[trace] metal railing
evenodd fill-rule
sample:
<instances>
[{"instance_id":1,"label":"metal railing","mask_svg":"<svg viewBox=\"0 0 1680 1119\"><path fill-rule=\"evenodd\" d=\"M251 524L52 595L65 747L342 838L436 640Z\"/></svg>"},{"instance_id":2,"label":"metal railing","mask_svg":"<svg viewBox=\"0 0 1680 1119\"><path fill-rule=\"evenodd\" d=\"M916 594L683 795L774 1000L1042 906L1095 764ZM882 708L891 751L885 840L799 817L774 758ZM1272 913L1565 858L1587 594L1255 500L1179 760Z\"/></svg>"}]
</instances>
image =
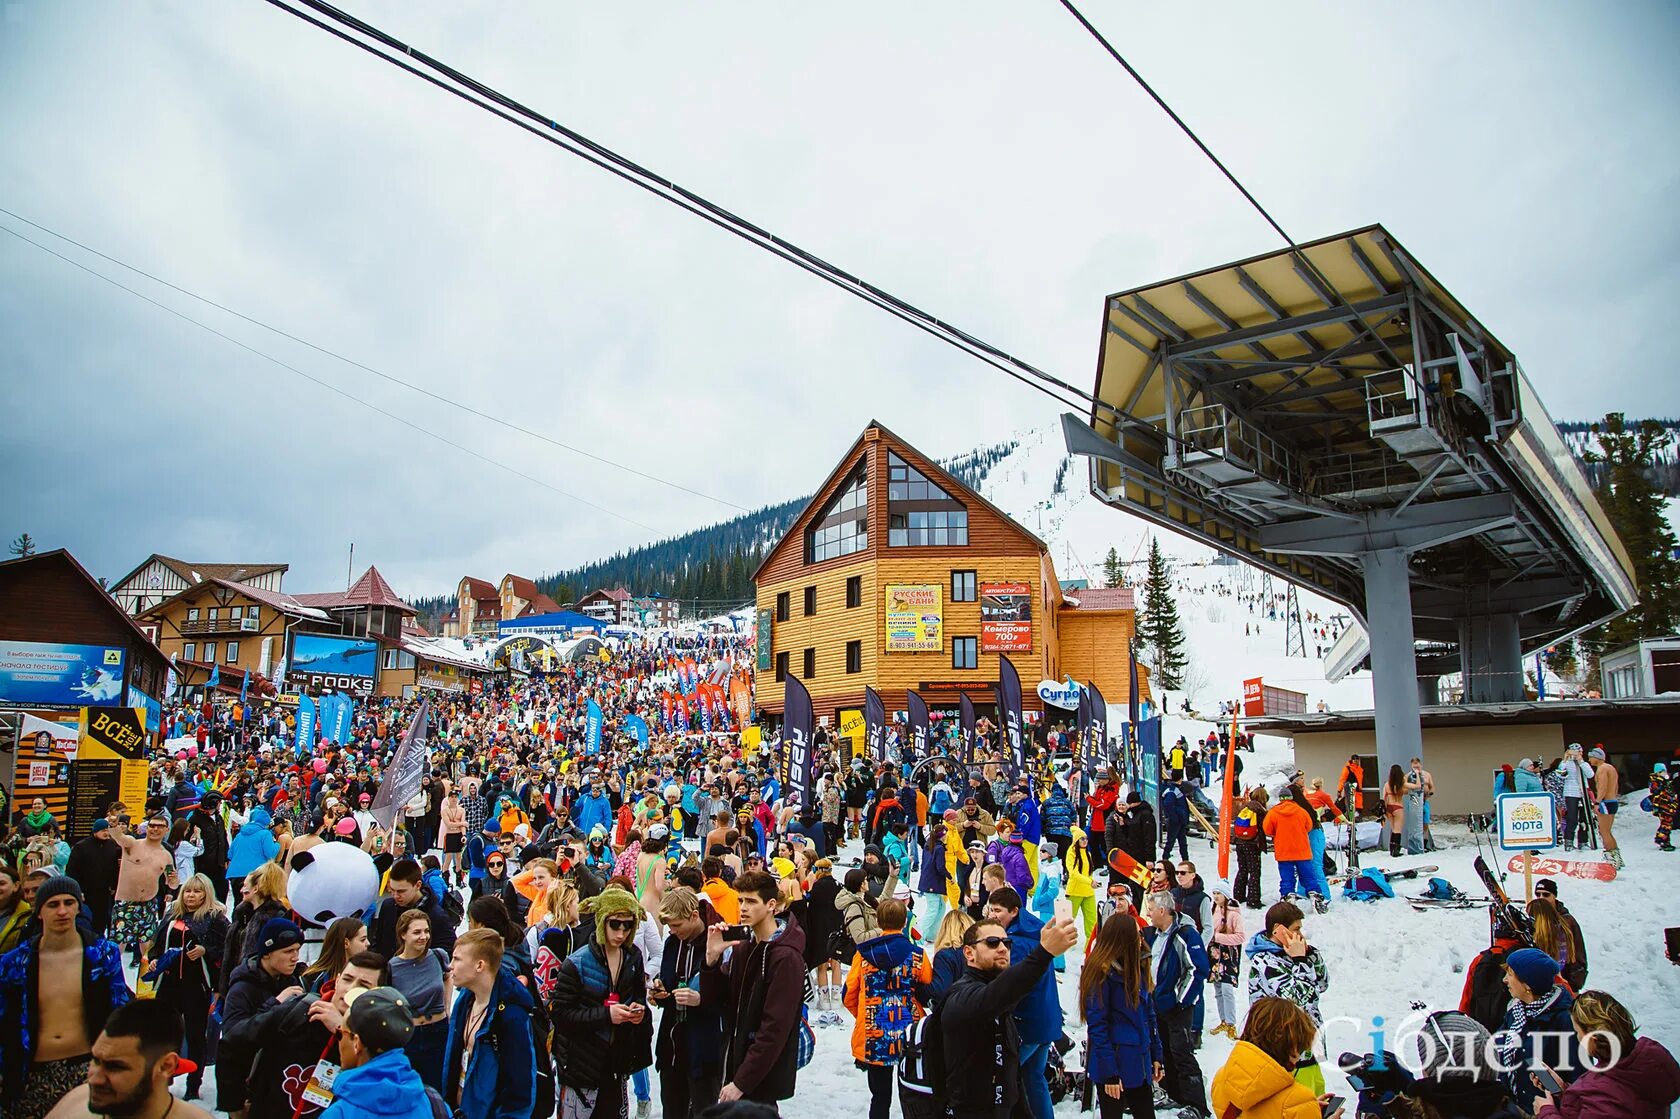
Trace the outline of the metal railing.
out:
<instances>
[{"instance_id":1,"label":"metal railing","mask_svg":"<svg viewBox=\"0 0 1680 1119\"><path fill-rule=\"evenodd\" d=\"M1403 426L1420 425L1425 422L1424 394L1409 368L1403 367L1370 375L1364 381L1368 419L1372 431L1390 430Z\"/></svg>"},{"instance_id":2,"label":"metal railing","mask_svg":"<svg viewBox=\"0 0 1680 1119\"><path fill-rule=\"evenodd\" d=\"M1295 485L1299 474L1292 453L1285 445L1232 412L1224 404L1206 404L1185 408L1178 413L1179 459L1186 463L1195 451L1215 455L1228 462L1246 467L1258 476L1289 486Z\"/></svg>"}]
</instances>

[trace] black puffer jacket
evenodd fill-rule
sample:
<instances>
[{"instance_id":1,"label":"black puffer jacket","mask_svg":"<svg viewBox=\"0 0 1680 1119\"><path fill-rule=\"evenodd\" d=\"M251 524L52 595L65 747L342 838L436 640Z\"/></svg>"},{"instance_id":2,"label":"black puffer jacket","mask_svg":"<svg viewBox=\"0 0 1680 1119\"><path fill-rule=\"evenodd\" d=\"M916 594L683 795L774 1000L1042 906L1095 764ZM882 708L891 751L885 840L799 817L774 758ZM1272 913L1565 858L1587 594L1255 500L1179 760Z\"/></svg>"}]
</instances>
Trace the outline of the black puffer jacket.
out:
<instances>
[{"instance_id":1,"label":"black puffer jacket","mask_svg":"<svg viewBox=\"0 0 1680 1119\"><path fill-rule=\"evenodd\" d=\"M969 967L953 984L938 1005L938 1020L945 1072L944 1096L951 1112L958 1116L990 1115L1005 1119L1019 1101L1020 1041L1012 1010L1031 993L1054 960L1043 947L1035 947L1023 961L991 976Z\"/></svg>"},{"instance_id":2,"label":"black puffer jacket","mask_svg":"<svg viewBox=\"0 0 1680 1119\"><path fill-rule=\"evenodd\" d=\"M222 1006L223 1022L216 1070L219 1109L231 1112L245 1107L250 1070L260 1048L269 1019L282 1013L287 1007L278 1000L279 994L290 987L303 987L297 975L272 976L261 965L260 958L252 957L242 961L234 968Z\"/></svg>"},{"instance_id":3,"label":"black puffer jacket","mask_svg":"<svg viewBox=\"0 0 1680 1119\"><path fill-rule=\"evenodd\" d=\"M255 949L263 926L270 919L275 917L290 918L289 910L276 901L271 900L254 909L243 900L234 908L223 954L223 969L218 989L225 997L236 971Z\"/></svg>"},{"instance_id":4,"label":"black puffer jacket","mask_svg":"<svg viewBox=\"0 0 1680 1119\"><path fill-rule=\"evenodd\" d=\"M622 1077L652 1064L652 1014L650 1009L639 1023L612 1025L607 1001L615 993L617 1004L648 1006L646 968L639 948L633 943L626 944L616 983L611 980L603 948L592 942L575 951L561 963L551 1003L554 1028L553 1045L556 1078L565 1086L591 1090L608 1085L615 1077Z\"/></svg>"}]
</instances>

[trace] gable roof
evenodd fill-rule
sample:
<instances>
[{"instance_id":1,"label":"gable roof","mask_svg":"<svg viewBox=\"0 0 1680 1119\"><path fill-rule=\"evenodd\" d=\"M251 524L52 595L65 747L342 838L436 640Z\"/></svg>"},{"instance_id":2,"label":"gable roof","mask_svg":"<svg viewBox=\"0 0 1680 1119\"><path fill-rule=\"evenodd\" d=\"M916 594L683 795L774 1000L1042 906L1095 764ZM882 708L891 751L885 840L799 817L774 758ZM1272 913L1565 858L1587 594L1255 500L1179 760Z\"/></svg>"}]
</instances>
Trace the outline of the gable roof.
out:
<instances>
[{"instance_id":1,"label":"gable roof","mask_svg":"<svg viewBox=\"0 0 1680 1119\"><path fill-rule=\"evenodd\" d=\"M751 578L756 583L764 570L790 541L802 542L803 532L812 517L826 507L836 488L856 467L871 430L890 447L909 452L917 458L916 468L950 494L977 503L994 514L1005 524L1044 551L1049 551L1044 541L1018 523L1015 519L945 469L938 463L876 420L872 419L797 516L781 539L767 551Z\"/></svg>"},{"instance_id":2,"label":"gable roof","mask_svg":"<svg viewBox=\"0 0 1680 1119\"><path fill-rule=\"evenodd\" d=\"M156 553L149 556L125 576L110 585L118 590L153 562L158 562L167 567L190 585L199 583L207 579L216 578L240 582L276 571L283 573L289 570L289 565L282 563L192 563Z\"/></svg>"},{"instance_id":3,"label":"gable roof","mask_svg":"<svg viewBox=\"0 0 1680 1119\"><path fill-rule=\"evenodd\" d=\"M296 600L305 605L330 610L357 607L386 607L410 614L419 613L398 596L374 566L370 567L347 591L306 594L295 596Z\"/></svg>"},{"instance_id":4,"label":"gable roof","mask_svg":"<svg viewBox=\"0 0 1680 1119\"><path fill-rule=\"evenodd\" d=\"M84 580L92 591L105 600L111 609L133 633L161 658L163 654L151 636L116 601L112 596L74 557L67 549L57 549L48 552L19 557L0 562L0 572L20 568L24 565L52 561L69 567Z\"/></svg>"},{"instance_id":5,"label":"gable roof","mask_svg":"<svg viewBox=\"0 0 1680 1119\"><path fill-rule=\"evenodd\" d=\"M1099 588L1064 589L1062 597L1066 608L1084 611L1131 611L1136 609L1135 596L1131 587Z\"/></svg>"},{"instance_id":6,"label":"gable roof","mask_svg":"<svg viewBox=\"0 0 1680 1119\"><path fill-rule=\"evenodd\" d=\"M189 596L203 591L208 587L220 587L230 590L287 615L318 621L330 620L325 610L303 603L301 597L267 590L232 580L218 577L209 577L196 585L188 587L143 612L141 616L150 616Z\"/></svg>"},{"instance_id":7,"label":"gable roof","mask_svg":"<svg viewBox=\"0 0 1680 1119\"><path fill-rule=\"evenodd\" d=\"M499 599L499 592L495 586L487 581L466 575L462 580L467 586L467 590L470 598L475 601L482 601L490 599Z\"/></svg>"}]
</instances>

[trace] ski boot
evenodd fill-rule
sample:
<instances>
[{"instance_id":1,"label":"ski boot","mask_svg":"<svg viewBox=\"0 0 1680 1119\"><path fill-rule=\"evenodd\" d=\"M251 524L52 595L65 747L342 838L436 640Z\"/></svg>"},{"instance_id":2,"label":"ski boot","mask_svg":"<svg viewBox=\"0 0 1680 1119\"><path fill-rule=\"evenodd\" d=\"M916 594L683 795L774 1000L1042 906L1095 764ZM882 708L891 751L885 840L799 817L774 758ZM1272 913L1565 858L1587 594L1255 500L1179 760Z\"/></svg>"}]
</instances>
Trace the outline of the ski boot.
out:
<instances>
[{"instance_id":1,"label":"ski boot","mask_svg":"<svg viewBox=\"0 0 1680 1119\"><path fill-rule=\"evenodd\" d=\"M1623 859L1619 848L1606 851L1606 856L1609 862L1619 871L1624 867Z\"/></svg>"},{"instance_id":2,"label":"ski boot","mask_svg":"<svg viewBox=\"0 0 1680 1119\"><path fill-rule=\"evenodd\" d=\"M1311 891L1310 896L1314 910L1318 914L1324 914L1328 912L1330 907L1330 901L1325 895L1317 891Z\"/></svg>"}]
</instances>

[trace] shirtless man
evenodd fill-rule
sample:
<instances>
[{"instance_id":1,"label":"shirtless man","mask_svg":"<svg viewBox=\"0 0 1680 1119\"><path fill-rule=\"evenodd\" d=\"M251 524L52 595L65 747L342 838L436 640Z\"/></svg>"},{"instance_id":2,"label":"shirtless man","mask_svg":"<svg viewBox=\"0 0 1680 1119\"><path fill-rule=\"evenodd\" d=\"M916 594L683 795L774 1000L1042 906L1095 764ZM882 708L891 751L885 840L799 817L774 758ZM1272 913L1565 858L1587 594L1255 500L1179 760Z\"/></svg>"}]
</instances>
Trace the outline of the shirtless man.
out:
<instances>
[{"instance_id":1,"label":"shirtless man","mask_svg":"<svg viewBox=\"0 0 1680 1119\"><path fill-rule=\"evenodd\" d=\"M160 919L158 900L160 877L164 878L172 890L177 886L175 862L172 853L162 845L170 826L167 816L160 812L148 820L144 840L127 834L126 829L114 828L111 836L123 848L112 914L110 937L118 946L138 955L155 931Z\"/></svg>"},{"instance_id":2,"label":"shirtless man","mask_svg":"<svg viewBox=\"0 0 1680 1119\"><path fill-rule=\"evenodd\" d=\"M93 1025L104 1021L113 1009L131 1000L116 945L77 927L84 899L75 880L61 876L47 879L36 890L36 908L42 931L6 956L0 970L0 1036L10 1039L0 1050L0 1073L4 1079L0 1110L10 1119L40 1119L67 1091L83 1082L91 1060Z\"/></svg>"},{"instance_id":3,"label":"shirtless man","mask_svg":"<svg viewBox=\"0 0 1680 1119\"><path fill-rule=\"evenodd\" d=\"M1607 761L1606 753L1601 745L1593 748L1588 755L1588 759L1593 768L1593 781L1597 804L1596 824L1606 859L1619 870L1623 867L1623 860L1613 834L1614 818L1618 808L1619 776L1615 767Z\"/></svg>"},{"instance_id":4,"label":"shirtless man","mask_svg":"<svg viewBox=\"0 0 1680 1119\"><path fill-rule=\"evenodd\" d=\"M181 1018L151 1002L126 1004L113 1011L92 1048L86 1083L66 1093L46 1119L153 1119L166 1115L173 1119L211 1119L208 1112L173 1097L169 1090L172 1077L192 1070L178 1054L183 1040Z\"/></svg>"}]
</instances>

